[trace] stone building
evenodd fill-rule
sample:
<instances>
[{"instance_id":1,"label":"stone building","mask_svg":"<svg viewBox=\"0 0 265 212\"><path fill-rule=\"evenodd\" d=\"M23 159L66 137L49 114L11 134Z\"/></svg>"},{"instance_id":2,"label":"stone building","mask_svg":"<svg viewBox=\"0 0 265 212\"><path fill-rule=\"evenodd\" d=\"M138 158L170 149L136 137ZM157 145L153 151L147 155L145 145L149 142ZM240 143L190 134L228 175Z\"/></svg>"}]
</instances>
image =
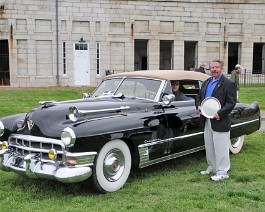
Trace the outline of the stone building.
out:
<instances>
[{"instance_id":1,"label":"stone building","mask_svg":"<svg viewBox=\"0 0 265 212\"><path fill-rule=\"evenodd\" d=\"M65 86L95 86L107 73L139 70L172 69L176 70L181 69L190 70L197 67L203 62L209 63L212 58L219 58L225 61L225 71L230 72L237 63L242 64L245 69L252 73L265 74L265 68L265 4L264 0L140 0L10 0L1 0L0 8L0 85L16 87Z\"/></svg>"}]
</instances>

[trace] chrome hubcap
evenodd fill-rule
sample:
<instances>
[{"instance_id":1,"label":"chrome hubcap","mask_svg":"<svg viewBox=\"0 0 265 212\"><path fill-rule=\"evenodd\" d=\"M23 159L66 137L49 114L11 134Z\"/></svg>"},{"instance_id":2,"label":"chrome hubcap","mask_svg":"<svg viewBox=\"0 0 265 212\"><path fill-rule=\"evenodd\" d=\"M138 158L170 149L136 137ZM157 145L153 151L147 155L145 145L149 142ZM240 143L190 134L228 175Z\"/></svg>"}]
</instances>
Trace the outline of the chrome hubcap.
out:
<instances>
[{"instance_id":1,"label":"chrome hubcap","mask_svg":"<svg viewBox=\"0 0 265 212\"><path fill-rule=\"evenodd\" d=\"M125 165L125 159L123 153L118 149L112 149L112 150L108 152L108 153L105 157L103 163L103 169L104 175L107 180L111 182L117 181L122 175L124 171Z\"/></svg>"},{"instance_id":2,"label":"chrome hubcap","mask_svg":"<svg viewBox=\"0 0 265 212\"><path fill-rule=\"evenodd\" d=\"M231 139L231 145L232 147L237 148L239 145L241 140L239 136L238 138Z\"/></svg>"}]
</instances>

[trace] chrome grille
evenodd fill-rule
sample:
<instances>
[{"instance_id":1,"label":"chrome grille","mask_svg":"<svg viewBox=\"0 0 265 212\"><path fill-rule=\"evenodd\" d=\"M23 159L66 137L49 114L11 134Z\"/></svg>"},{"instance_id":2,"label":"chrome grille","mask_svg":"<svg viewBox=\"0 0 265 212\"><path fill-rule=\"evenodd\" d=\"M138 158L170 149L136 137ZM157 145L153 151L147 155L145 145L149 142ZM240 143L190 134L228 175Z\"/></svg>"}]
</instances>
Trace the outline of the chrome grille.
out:
<instances>
[{"instance_id":1,"label":"chrome grille","mask_svg":"<svg viewBox=\"0 0 265 212\"><path fill-rule=\"evenodd\" d=\"M55 149L57 152L57 161L61 161L63 160L64 146L60 140L52 139L41 137L32 136L20 135L11 135L9 138L9 146L13 151L16 154L18 154L22 156L25 156L29 154L37 154L43 159L49 160L48 153L49 149Z\"/></svg>"}]
</instances>

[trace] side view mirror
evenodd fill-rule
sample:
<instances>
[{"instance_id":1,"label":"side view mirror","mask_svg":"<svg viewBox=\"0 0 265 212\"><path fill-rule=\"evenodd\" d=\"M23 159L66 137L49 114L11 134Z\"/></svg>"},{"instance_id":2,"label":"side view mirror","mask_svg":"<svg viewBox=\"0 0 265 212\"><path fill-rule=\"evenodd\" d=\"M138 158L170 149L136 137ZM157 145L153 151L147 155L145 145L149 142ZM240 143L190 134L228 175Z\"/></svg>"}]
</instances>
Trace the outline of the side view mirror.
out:
<instances>
[{"instance_id":1,"label":"side view mirror","mask_svg":"<svg viewBox=\"0 0 265 212\"><path fill-rule=\"evenodd\" d=\"M169 105L171 102L175 100L175 95L173 94L167 94L169 95L164 95L162 99L162 100L165 105Z\"/></svg>"}]
</instances>

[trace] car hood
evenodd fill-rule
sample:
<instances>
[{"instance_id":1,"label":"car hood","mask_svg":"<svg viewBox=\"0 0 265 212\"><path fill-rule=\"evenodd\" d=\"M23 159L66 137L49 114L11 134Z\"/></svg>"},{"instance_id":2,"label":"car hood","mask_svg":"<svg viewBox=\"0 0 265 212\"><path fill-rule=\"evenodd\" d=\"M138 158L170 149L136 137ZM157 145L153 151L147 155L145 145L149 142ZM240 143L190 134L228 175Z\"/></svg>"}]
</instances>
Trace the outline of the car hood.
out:
<instances>
[{"instance_id":1,"label":"car hood","mask_svg":"<svg viewBox=\"0 0 265 212\"><path fill-rule=\"evenodd\" d=\"M60 102L42 102L42 105L37 108L32 109L26 116L24 122L22 126L18 131L23 134L27 134L32 135L48 137L59 137L62 130L67 127L72 127L87 121L88 120L95 120L99 119L103 117L113 116L116 114L127 113L133 113L137 112L141 110L152 110L154 104L150 103L150 101L142 100L136 102L135 99L129 99L113 98L110 97L106 98L92 98L76 100ZM79 112L82 111L77 121L70 120L69 115L69 108L76 108ZM127 108L124 110L119 110L119 108Z\"/></svg>"}]
</instances>

